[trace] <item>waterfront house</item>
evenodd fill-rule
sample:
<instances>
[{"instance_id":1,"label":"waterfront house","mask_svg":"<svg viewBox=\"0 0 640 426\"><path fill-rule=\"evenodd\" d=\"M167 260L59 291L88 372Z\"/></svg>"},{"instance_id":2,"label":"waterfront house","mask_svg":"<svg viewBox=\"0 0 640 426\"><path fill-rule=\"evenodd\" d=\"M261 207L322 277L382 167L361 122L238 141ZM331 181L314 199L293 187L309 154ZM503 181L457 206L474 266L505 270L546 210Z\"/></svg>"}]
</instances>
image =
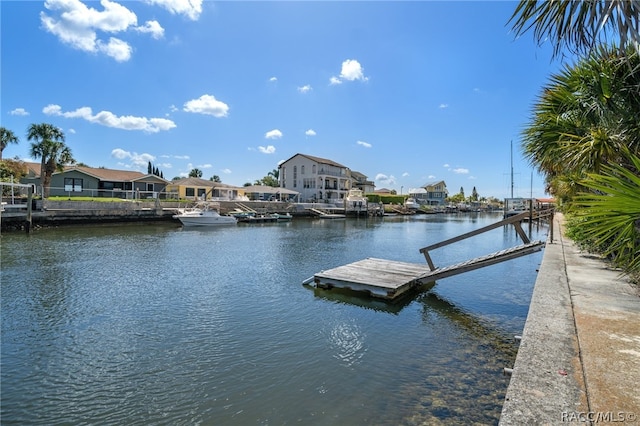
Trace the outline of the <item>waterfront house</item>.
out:
<instances>
[{"instance_id":1,"label":"waterfront house","mask_svg":"<svg viewBox=\"0 0 640 426\"><path fill-rule=\"evenodd\" d=\"M296 191L289 190L285 188L260 185L253 185L244 187L243 186L244 194L250 201L273 201L294 202L300 194Z\"/></svg>"},{"instance_id":2,"label":"waterfront house","mask_svg":"<svg viewBox=\"0 0 640 426\"><path fill-rule=\"evenodd\" d=\"M244 199L244 189L242 188L218 182L191 177L171 181L166 188L167 196L172 198L181 199L204 200L215 200L220 201Z\"/></svg>"},{"instance_id":3,"label":"waterfront house","mask_svg":"<svg viewBox=\"0 0 640 426\"><path fill-rule=\"evenodd\" d=\"M279 164L279 179L280 187L300 193L299 202L324 202L338 204L343 202L351 186L350 168L331 160L299 153Z\"/></svg>"},{"instance_id":4,"label":"waterfront house","mask_svg":"<svg viewBox=\"0 0 640 426\"><path fill-rule=\"evenodd\" d=\"M446 205L446 199L448 195L448 192L445 181L441 180L426 183L414 191L410 191L410 196L414 198L419 204L434 206L442 206Z\"/></svg>"},{"instance_id":5,"label":"waterfront house","mask_svg":"<svg viewBox=\"0 0 640 426\"><path fill-rule=\"evenodd\" d=\"M351 173L351 188L360 189L363 194L374 193L375 189L375 182L368 180L367 176L359 172L351 170L350 175Z\"/></svg>"},{"instance_id":6,"label":"waterfront house","mask_svg":"<svg viewBox=\"0 0 640 426\"><path fill-rule=\"evenodd\" d=\"M158 176L151 174L146 174L136 171L96 168L74 165L64 166L62 171L52 173L49 196L77 196L131 198L155 198L164 191L168 181ZM25 162L27 169L27 174L20 182L34 185L37 193L42 194L40 170L41 163Z\"/></svg>"}]
</instances>

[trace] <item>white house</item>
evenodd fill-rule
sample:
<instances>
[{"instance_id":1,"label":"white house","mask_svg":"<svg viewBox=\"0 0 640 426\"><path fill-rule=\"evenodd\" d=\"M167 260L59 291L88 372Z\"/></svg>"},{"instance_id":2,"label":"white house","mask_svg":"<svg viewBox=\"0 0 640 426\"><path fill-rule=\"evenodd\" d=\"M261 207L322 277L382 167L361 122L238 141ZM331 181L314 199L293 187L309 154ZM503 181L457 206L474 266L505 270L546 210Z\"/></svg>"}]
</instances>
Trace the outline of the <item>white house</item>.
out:
<instances>
[{"instance_id":1,"label":"white house","mask_svg":"<svg viewBox=\"0 0 640 426\"><path fill-rule=\"evenodd\" d=\"M342 203L351 187L351 173L349 168L332 160L298 153L279 165L279 179L280 187L300 193L300 202L319 202Z\"/></svg>"}]
</instances>

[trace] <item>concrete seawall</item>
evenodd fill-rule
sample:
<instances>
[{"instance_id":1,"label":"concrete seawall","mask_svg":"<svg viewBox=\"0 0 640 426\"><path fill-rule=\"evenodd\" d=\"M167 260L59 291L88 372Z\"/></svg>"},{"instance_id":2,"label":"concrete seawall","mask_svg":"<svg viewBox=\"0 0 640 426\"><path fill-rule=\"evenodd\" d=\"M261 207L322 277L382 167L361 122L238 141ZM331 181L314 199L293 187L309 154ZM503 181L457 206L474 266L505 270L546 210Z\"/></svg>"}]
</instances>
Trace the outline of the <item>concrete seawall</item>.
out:
<instances>
[{"instance_id":1,"label":"concrete seawall","mask_svg":"<svg viewBox=\"0 0 640 426\"><path fill-rule=\"evenodd\" d=\"M564 236L563 216L559 214L554 219L556 232L555 241L547 243L533 293L528 315L503 407L500 421L501 425L534 425L615 423L629 425L640 425L640 291L602 259L581 251L573 242Z\"/></svg>"}]
</instances>

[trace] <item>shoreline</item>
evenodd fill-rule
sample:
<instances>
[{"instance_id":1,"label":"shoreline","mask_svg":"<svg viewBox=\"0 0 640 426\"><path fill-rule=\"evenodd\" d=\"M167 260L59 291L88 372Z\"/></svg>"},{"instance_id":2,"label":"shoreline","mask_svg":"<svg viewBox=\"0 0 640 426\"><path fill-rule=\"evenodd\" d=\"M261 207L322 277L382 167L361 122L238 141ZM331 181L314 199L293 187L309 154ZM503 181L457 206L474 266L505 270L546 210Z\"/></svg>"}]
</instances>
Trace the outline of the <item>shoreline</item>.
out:
<instances>
[{"instance_id":1,"label":"shoreline","mask_svg":"<svg viewBox=\"0 0 640 426\"><path fill-rule=\"evenodd\" d=\"M527 319L504 402L499 425L619 422L631 425L640 425L640 290L614 269L610 268L604 259L579 250L577 246L564 235L564 215L555 214L557 235L553 243L547 243L534 289Z\"/></svg>"}]
</instances>

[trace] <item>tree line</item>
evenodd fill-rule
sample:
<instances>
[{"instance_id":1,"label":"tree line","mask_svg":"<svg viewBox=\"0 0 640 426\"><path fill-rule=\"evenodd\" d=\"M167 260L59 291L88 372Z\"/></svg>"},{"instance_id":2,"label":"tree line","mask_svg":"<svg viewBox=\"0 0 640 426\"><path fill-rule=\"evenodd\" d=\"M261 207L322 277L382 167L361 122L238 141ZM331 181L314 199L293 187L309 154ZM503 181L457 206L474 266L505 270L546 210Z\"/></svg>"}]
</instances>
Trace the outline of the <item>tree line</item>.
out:
<instances>
[{"instance_id":1,"label":"tree line","mask_svg":"<svg viewBox=\"0 0 640 426\"><path fill-rule=\"evenodd\" d=\"M530 30L539 44L550 41L554 47L554 59L566 51L575 55L574 63L564 63L561 71L550 76L547 83L542 87L521 135L521 145L525 156L545 177L547 191L557 199L568 217L568 236L591 250L604 254L636 280L640 278L640 37L638 30L640 15L640 2L623 0L565 1L529 1L521 0L510 20L517 37Z\"/></svg>"}]
</instances>

